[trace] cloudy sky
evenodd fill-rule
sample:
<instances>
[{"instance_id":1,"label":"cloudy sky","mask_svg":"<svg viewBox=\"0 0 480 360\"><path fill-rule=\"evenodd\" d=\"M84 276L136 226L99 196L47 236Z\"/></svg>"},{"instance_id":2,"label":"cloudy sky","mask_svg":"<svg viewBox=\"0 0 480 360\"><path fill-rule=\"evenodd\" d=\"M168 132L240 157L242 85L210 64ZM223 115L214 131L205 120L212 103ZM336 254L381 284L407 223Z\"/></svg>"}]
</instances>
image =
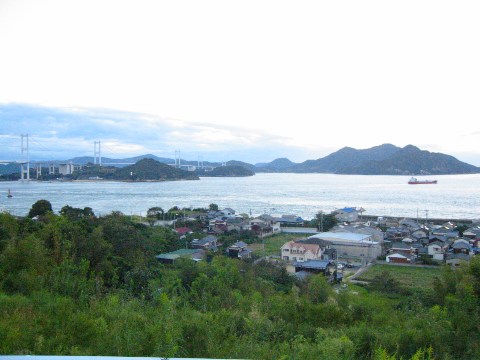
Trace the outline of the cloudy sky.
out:
<instances>
[{"instance_id":1,"label":"cloudy sky","mask_svg":"<svg viewBox=\"0 0 480 360\"><path fill-rule=\"evenodd\" d=\"M93 155L93 141L101 139L104 156L118 157L151 153L172 158L177 149L187 159L265 161L286 156L295 161L322 157L344 146L366 148L384 143L400 146L412 144L426 150L451 154L464 161L480 166L480 45L480 2L476 1L266 1L258 0L224 1L182 1L0 0L0 159L18 154L20 134L29 132L33 158Z\"/></svg>"}]
</instances>

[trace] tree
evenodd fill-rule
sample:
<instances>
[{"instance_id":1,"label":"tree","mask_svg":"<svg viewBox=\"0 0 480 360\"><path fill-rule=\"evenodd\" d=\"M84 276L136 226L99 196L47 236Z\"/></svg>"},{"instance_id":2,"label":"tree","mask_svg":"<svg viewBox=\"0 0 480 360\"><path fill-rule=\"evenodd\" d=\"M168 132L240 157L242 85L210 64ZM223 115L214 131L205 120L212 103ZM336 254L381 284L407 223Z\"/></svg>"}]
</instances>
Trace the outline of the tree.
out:
<instances>
[{"instance_id":1,"label":"tree","mask_svg":"<svg viewBox=\"0 0 480 360\"><path fill-rule=\"evenodd\" d=\"M147 220L152 227L156 220L160 220L164 214L164 210L160 207L153 207L147 210Z\"/></svg>"},{"instance_id":2,"label":"tree","mask_svg":"<svg viewBox=\"0 0 480 360\"><path fill-rule=\"evenodd\" d=\"M218 205L214 203L211 203L209 206L209 210L214 211L218 211L219 209Z\"/></svg>"},{"instance_id":3,"label":"tree","mask_svg":"<svg viewBox=\"0 0 480 360\"><path fill-rule=\"evenodd\" d=\"M91 207L85 207L84 209L76 208L67 205L63 207L62 208L59 213L63 216L68 218L71 220L79 220L83 218L91 218L95 216Z\"/></svg>"},{"instance_id":4,"label":"tree","mask_svg":"<svg viewBox=\"0 0 480 360\"><path fill-rule=\"evenodd\" d=\"M318 227L320 231L328 231L335 226L338 222L334 215L330 214L326 214L321 211L320 211L316 214L316 218L313 221L313 225L314 225Z\"/></svg>"},{"instance_id":5,"label":"tree","mask_svg":"<svg viewBox=\"0 0 480 360\"><path fill-rule=\"evenodd\" d=\"M53 212L51 203L49 201L45 200L39 200L33 204L32 207L29 212L28 215L29 218L32 218L36 216L43 216L47 214L49 212Z\"/></svg>"}]
</instances>

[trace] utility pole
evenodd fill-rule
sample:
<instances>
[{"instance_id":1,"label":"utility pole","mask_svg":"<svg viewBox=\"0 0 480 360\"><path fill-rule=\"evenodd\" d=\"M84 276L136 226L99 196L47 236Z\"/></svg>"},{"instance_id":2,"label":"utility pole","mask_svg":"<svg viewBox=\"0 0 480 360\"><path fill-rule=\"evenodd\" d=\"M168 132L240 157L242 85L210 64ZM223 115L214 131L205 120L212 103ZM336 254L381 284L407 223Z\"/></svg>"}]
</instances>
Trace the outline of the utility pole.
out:
<instances>
[{"instance_id":1,"label":"utility pole","mask_svg":"<svg viewBox=\"0 0 480 360\"><path fill-rule=\"evenodd\" d=\"M425 220L427 225L428 223L428 214L429 210L427 209L423 210L425 211Z\"/></svg>"},{"instance_id":2,"label":"utility pole","mask_svg":"<svg viewBox=\"0 0 480 360\"><path fill-rule=\"evenodd\" d=\"M320 232L323 232L323 212L324 211L320 212Z\"/></svg>"},{"instance_id":3,"label":"utility pole","mask_svg":"<svg viewBox=\"0 0 480 360\"><path fill-rule=\"evenodd\" d=\"M21 167L21 181L25 180L25 174L26 176L26 180L30 182L30 169L29 148L29 141L28 134L21 134L21 150L22 158L27 160L24 162L22 162Z\"/></svg>"}]
</instances>

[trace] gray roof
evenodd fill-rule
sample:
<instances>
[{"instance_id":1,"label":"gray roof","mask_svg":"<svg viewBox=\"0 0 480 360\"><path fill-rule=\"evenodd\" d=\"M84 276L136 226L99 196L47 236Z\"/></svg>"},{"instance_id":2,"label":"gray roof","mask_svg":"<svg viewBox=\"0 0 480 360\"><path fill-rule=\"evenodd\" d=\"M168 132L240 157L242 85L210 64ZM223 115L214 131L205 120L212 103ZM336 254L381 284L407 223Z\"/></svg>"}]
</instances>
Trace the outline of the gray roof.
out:
<instances>
[{"instance_id":1,"label":"gray roof","mask_svg":"<svg viewBox=\"0 0 480 360\"><path fill-rule=\"evenodd\" d=\"M307 260L309 261L301 262L296 262L293 264L295 267L299 267L307 269L325 270L329 265L333 265L332 261L328 260Z\"/></svg>"},{"instance_id":2,"label":"gray roof","mask_svg":"<svg viewBox=\"0 0 480 360\"><path fill-rule=\"evenodd\" d=\"M241 248L249 246L244 242L242 241L237 241L237 242L231 245L230 248L234 247L238 247Z\"/></svg>"},{"instance_id":3,"label":"gray roof","mask_svg":"<svg viewBox=\"0 0 480 360\"><path fill-rule=\"evenodd\" d=\"M471 244L464 240L460 239L460 240L455 241L453 245L451 246L455 249L470 249L472 248Z\"/></svg>"},{"instance_id":4,"label":"gray roof","mask_svg":"<svg viewBox=\"0 0 480 360\"><path fill-rule=\"evenodd\" d=\"M451 260L456 260L454 259L469 261L471 258L471 256L467 254L459 253L451 253L453 254L448 254L446 257L446 261Z\"/></svg>"}]
</instances>

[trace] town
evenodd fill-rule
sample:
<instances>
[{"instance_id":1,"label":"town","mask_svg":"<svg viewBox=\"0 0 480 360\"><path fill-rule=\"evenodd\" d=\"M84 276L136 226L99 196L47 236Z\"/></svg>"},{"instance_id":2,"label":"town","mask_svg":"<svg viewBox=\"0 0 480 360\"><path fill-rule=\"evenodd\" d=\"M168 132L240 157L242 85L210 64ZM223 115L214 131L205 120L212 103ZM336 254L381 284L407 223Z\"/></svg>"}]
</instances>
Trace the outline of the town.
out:
<instances>
[{"instance_id":1,"label":"town","mask_svg":"<svg viewBox=\"0 0 480 360\"><path fill-rule=\"evenodd\" d=\"M301 278L313 273L323 273L333 282L342 281L345 271L356 270L372 263L411 266L432 266L445 264L455 267L468 260L480 251L480 225L469 220L457 222L437 220L377 217L361 215L366 211L362 208L348 207L338 209L329 214L318 213L316 219L309 221L295 215L284 215L277 217L265 214L253 218L247 214L239 214L232 208L218 209L217 204L211 204L208 210L200 211L173 209L169 210L167 214L175 213L170 220L165 220L165 213L157 208L149 209L147 218L152 226L169 226L175 229L182 248L172 252L160 254L156 258L163 263L172 263L179 258L189 258L195 261L205 260L209 255L223 253L227 256L245 260L256 261L263 260L283 264L289 272Z\"/></svg>"}]
</instances>

